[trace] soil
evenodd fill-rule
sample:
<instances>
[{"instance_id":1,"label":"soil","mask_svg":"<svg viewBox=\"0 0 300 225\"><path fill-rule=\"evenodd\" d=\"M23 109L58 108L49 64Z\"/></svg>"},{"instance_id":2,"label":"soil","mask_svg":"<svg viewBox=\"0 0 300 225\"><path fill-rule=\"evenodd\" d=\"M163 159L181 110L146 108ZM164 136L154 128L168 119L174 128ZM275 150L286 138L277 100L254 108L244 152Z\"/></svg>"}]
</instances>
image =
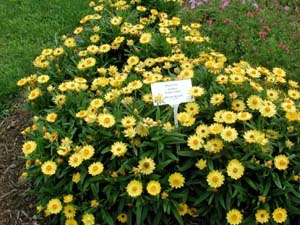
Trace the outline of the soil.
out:
<instances>
[{"instance_id":1,"label":"soil","mask_svg":"<svg viewBox=\"0 0 300 225\"><path fill-rule=\"evenodd\" d=\"M24 138L21 134L21 131L30 124L30 114L21 108L25 100L19 98L14 108L14 109L10 115L0 122L0 225L38 225L37 218L35 214L34 198L30 196L26 193L30 190L30 185L21 181L20 176L24 167L24 162L21 158L21 150Z\"/></svg>"}]
</instances>

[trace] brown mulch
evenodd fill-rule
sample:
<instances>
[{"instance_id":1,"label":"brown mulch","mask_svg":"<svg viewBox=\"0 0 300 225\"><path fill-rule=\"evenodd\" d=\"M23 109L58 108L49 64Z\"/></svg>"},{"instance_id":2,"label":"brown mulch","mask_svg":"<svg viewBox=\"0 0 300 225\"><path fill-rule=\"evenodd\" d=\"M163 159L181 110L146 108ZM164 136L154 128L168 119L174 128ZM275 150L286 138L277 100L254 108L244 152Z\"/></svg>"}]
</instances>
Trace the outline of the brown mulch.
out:
<instances>
[{"instance_id":1,"label":"brown mulch","mask_svg":"<svg viewBox=\"0 0 300 225\"><path fill-rule=\"evenodd\" d=\"M25 193L31 188L29 184L22 183L20 176L24 167L24 160L20 159L21 155L21 150L24 138L21 134L21 131L25 129L30 123L30 114L22 109L23 99L19 99L12 112L9 116L0 122L0 225L38 225L35 213L34 199Z\"/></svg>"}]
</instances>

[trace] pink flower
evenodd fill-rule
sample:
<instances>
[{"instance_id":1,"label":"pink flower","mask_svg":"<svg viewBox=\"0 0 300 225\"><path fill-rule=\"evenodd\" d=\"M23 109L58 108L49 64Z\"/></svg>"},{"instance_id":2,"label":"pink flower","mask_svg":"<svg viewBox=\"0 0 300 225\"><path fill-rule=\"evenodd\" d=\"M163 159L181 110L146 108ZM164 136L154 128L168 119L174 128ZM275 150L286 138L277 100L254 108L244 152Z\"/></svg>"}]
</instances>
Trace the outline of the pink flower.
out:
<instances>
[{"instance_id":1,"label":"pink flower","mask_svg":"<svg viewBox=\"0 0 300 225\"><path fill-rule=\"evenodd\" d=\"M268 26L262 26L262 29L267 31L268 32L272 31L270 30L272 29Z\"/></svg>"},{"instance_id":2,"label":"pink flower","mask_svg":"<svg viewBox=\"0 0 300 225\"><path fill-rule=\"evenodd\" d=\"M286 48L286 44L284 42L280 42L280 44L278 46L279 48L284 49Z\"/></svg>"},{"instance_id":3,"label":"pink flower","mask_svg":"<svg viewBox=\"0 0 300 225\"><path fill-rule=\"evenodd\" d=\"M251 12L248 12L247 15L249 17L253 17L255 15Z\"/></svg>"},{"instance_id":4,"label":"pink flower","mask_svg":"<svg viewBox=\"0 0 300 225\"><path fill-rule=\"evenodd\" d=\"M264 42L266 39L266 35L268 34L264 31L260 31L262 32L259 32L260 37Z\"/></svg>"}]
</instances>

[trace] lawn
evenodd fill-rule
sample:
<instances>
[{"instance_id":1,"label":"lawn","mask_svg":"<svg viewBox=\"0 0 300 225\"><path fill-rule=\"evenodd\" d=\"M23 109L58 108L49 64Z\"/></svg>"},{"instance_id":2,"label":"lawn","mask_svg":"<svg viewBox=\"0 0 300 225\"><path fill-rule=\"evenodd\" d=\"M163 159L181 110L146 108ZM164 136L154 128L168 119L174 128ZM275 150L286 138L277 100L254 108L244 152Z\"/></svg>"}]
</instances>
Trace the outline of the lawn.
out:
<instances>
[{"instance_id":1,"label":"lawn","mask_svg":"<svg viewBox=\"0 0 300 225\"><path fill-rule=\"evenodd\" d=\"M13 104L13 101L19 91L16 86L16 82L19 78L28 74L33 73L32 62L36 55L40 53L43 48L49 47L53 46L54 42L63 34L71 32L74 27L82 16L85 15L88 9L87 5L88 1L84 0L80 1L74 1L66 0L62 1L58 0L45 1L39 0L8 0L0 2L0 17L2 18L0 22L0 74L0 118L7 114L9 106Z\"/></svg>"}]
</instances>

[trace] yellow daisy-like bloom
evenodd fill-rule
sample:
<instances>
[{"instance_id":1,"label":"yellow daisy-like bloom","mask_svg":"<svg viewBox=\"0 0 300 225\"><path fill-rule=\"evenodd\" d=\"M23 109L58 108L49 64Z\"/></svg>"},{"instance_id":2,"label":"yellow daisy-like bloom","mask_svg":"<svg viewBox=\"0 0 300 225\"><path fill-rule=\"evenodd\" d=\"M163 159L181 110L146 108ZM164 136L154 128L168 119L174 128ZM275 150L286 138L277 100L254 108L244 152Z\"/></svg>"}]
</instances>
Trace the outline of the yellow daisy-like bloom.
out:
<instances>
[{"instance_id":1,"label":"yellow daisy-like bloom","mask_svg":"<svg viewBox=\"0 0 300 225\"><path fill-rule=\"evenodd\" d=\"M55 174L57 169L57 164L53 161L49 161L51 160L44 162L41 167L42 172L43 174L51 176Z\"/></svg>"},{"instance_id":2,"label":"yellow daisy-like bloom","mask_svg":"<svg viewBox=\"0 0 300 225\"><path fill-rule=\"evenodd\" d=\"M187 204L185 203L181 203L177 206L179 206L177 210L180 216L183 216L187 214L188 213L188 209L189 209Z\"/></svg>"},{"instance_id":3,"label":"yellow daisy-like bloom","mask_svg":"<svg viewBox=\"0 0 300 225\"><path fill-rule=\"evenodd\" d=\"M74 219L66 219L65 224L66 225L78 225L77 221Z\"/></svg>"},{"instance_id":4,"label":"yellow daisy-like bloom","mask_svg":"<svg viewBox=\"0 0 300 225\"><path fill-rule=\"evenodd\" d=\"M246 121L252 119L252 114L248 112L239 112L237 115L237 119L241 121Z\"/></svg>"},{"instance_id":5,"label":"yellow daisy-like bloom","mask_svg":"<svg viewBox=\"0 0 300 225\"><path fill-rule=\"evenodd\" d=\"M59 48L55 48L53 52L53 55L56 56L60 56L65 53L65 52L63 47L57 47Z\"/></svg>"},{"instance_id":6,"label":"yellow daisy-like bloom","mask_svg":"<svg viewBox=\"0 0 300 225\"><path fill-rule=\"evenodd\" d=\"M77 183L80 181L81 177L80 173L78 171L76 174L75 172L72 176L72 182Z\"/></svg>"},{"instance_id":7,"label":"yellow daisy-like bloom","mask_svg":"<svg viewBox=\"0 0 300 225\"><path fill-rule=\"evenodd\" d=\"M228 164L226 170L227 168L227 172L228 176L235 180L237 180L241 178L243 176L245 168L244 167L240 161L236 159L232 159Z\"/></svg>"},{"instance_id":8,"label":"yellow daisy-like bloom","mask_svg":"<svg viewBox=\"0 0 300 225\"><path fill-rule=\"evenodd\" d=\"M42 95L42 91L38 88L33 89L29 94L28 97L29 100L33 100L41 96Z\"/></svg>"},{"instance_id":9,"label":"yellow daisy-like bloom","mask_svg":"<svg viewBox=\"0 0 300 225\"><path fill-rule=\"evenodd\" d=\"M34 152L36 150L37 146L36 142L32 141L27 141L23 144L22 149L22 151L25 156L27 156Z\"/></svg>"},{"instance_id":10,"label":"yellow daisy-like bloom","mask_svg":"<svg viewBox=\"0 0 300 225\"><path fill-rule=\"evenodd\" d=\"M117 216L117 220L121 223L127 223L127 214L123 213L122 213Z\"/></svg>"},{"instance_id":11,"label":"yellow daisy-like bloom","mask_svg":"<svg viewBox=\"0 0 300 225\"><path fill-rule=\"evenodd\" d=\"M152 174L155 168L155 164L156 165L153 159L151 158L147 158L147 157L139 161L138 166L139 171L141 174L148 175Z\"/></svg>"},{"instance_id":12,"label":"yellow daisy-like bloom","mask_svg":"<svg viewBox=\"0 0 300 225\"><path fill-rule=\"evenodd\" d=\"M220 94L213 94L213 95L210 99L210 103L213 105L219 105L223 103L224 101L225 96L223 94L219 93Z\"/></svg>"},{"instance_id":13,"label":"yellow daisy-like bloom","mask_svg":"<svg viewBox=\"0 0 300 225\"><path fill-rule=\"evenodd\" d=\"M19 80L18 79L17 86L23 86L27 84L27 79L25 78L23 78Z\"/></svg>"},{"instance_id":14,"label":"yellow daisy-like bloom","mask_svg":"<svg viewBox=\"0 0 300 225\"><path fill-rule=\"evenodd\" d=\"M244 109L245 111L246 106L243 100L238 99L234 99L236 100L233 100L231 106L232 110L239 112L243 111Z\"/></svg>"},{"instance_id":15,"label":"yellow daisy-like bloom","mask_svg":"<svg viewBox=\"0 0 300 225\"><path fill-rule=\"evenodd\" d=\"M82 220L80 221L82 221L84 225L95 225L95 219L94 215L90 213L87 213L82 216Z\"/></svg>"},{"instance_id":16,"label":"yellow daisy-like bloom","mask_svg":"<svg viewBox=\"0 0 300 225\"><path fill-rule=\"evenodd\" d=\"M196 167L201 170L205 169L207 166L207 161L203 159L199 159L195 164Z\"/></svg>"},{"instance_id":17,"label":"yellow daisy-like bloom","mask_svg":"<svg viewBox=\"0 0 300 225\"><path fill-rule=\"evenodd\" d=\"M191 69L185 69L181 71L178 77L180 79L189 79L194 77L194 71Z\"/></svg>"},{"instance_id":18,"label":"yellow daisy-like bloom","mask_svg":"<svg viewBox=\"0 0 300 225\"><path fill-rule=\"evenodd\" d=\"M73 195L71 194L67 194L69 195L64 195L63 200L64 198L64 203L69 203L73 201Z\"/></svg>"},{"instance_id":19,"label":"yellow daisy-like bloom","mask_svg":"<svg viewBox=\"0 0 300 225\"><path fill-rule=\"evenodd\" d=\"M231 111L225 111L222 115L222 119L224 123L231 124L235 123L237 119L237 117L236 113L235 113Z\"/></svg>"},{"instance_id":20,"label":"yellow daisy-like bloom","mask_svg":"<svg viewBox=\"0 0 300 225\"><path fill-rule=\"evenodd\" d=\"M195 123L195 119L190 113L184 112L180 112L182 113L178 113L177 116L178 121L182 124L180 125L187 127L191 126Z\"/></svg>"},{"instance_id":21,"label":"yellow daisy-like bloom","mask_svg":"<svg viewBox=\"0 0 300 225\"><path fill-rule=\"evenodd\" d=\"M62 204L60 200L56 198L54 199L52 199L48 202L47 207L47 211L51 214L57 214L61 212L62 208Z\"/></svg>"},{"instance_id":22,"label":"yellow daisy-like bloom","mask_svg":"<svg viewBox=\"0 0 300 225\"><path fill-rule=\"evenodd\" d=\"M97 108L97 109L103 106L104 105L104 101L102 99L98 98L95 98L97 99L93 99L90 103L90 106L94 107L92 108Z\"/></svg>"},{"instance_id":23,"label":"yellow daisy-like bloom","mask_svg":"<svg viewBox=\"0 0 300 225\"><path fill-rule=\"evenodd\" d=\"M242 223L243 217L242 213L237 209L231 209L226 215L227 222L231 225L237 225Z\"/></svg>"},{"instance_id":24,"label":"yellow daisy-like bloom","mask_svg":"<svg viewBox=\"0 0 300 225\"><path fill-rule=\"evenodd\" d=\"M134 198L139 196L141 195L143 190L142 183L140 181L136 180L133 180L129 182L126 188L126 190L129 196Z\"/></svg>"},{"instance_id":25,"label":"yellow daisy-like bloom","mask_svg":"<svg viewBox=\"0 0 300 225\"><path fill-rule=\"evenodd\" d=\"M205 92L205 89L201 87L195 86L191 88L188 93L193 97L198 97L202 96Z\"/></svg>"},{"instance_id":26,"label":"yellow daisy-like bloom","mask_svg":"<svg viewBox=\"0 0 300 225\"><path fill-rule=\"evenodd\" d=\"M91 159L94 154L95 150L93 146L89 145L86 145L82 147L80 151L80 155L81 154L83 159L86 160Z\"/></svg>"},{"instance_id":27,"label":"yellow daisy-like bloom","mask_svg":"<svg viewBox=\"0 0 300 225\"><path fill-rule=\"evenodd\" d=\"M122 118L121 122L123 127L128 128L132 127L136 125L136 118L135 120L134 116L126 116Z\"/></svg>"},{"instance_id":28,"label":"yellow daisy-like bloom","mask_svg":"<svg viewBox=\"0 0 300 225\"><path fill-rule=\"evenodd\" d=\"M283 69L275 67L276 68L273 68L272 72L276 75L280 77L285 77L286 73Z\"/></svg>"},{"instance_id":29,"label":"yellow daisy-like bloom","mask_svg":"<svg viewBox=\"0 0 300 225\"><path fill-rule=\"evenodd\" d=\"M50 123L54 123L55 122L57 118L57 114L53 112L51 113L49 113L46 117L46 121Z\"/></svg>"},{"instance_id":30,"label":"yellow daisy-like bloom","mask_svg":"<svg viewBox=\"0 0 300 225\"><path fill-rule=\"evenodd\" d=\"M209 136L210 132L209 127L205 124L199 124L201 125L197 126L196 131L195 131L197 135L201 138L205 138Z\"/></svg>"},{"instance_id":31,"label":"yellow daisy-like bloom","mask_svg":"<svg viewBox=\"0 0 300 225\"><path fill-rule=\"evenodd\" d=\"M111 147L111 151L113 155L113 156L120 157L124 155L125 155L125 154L127 151L127 144L122 142L115 142Z\"/></svg>"},{"instance_id":32,"label":"yellow daisy-like bloom","mask_svg":"<svg viewBox=\"0 0 300 225\"><path fill-rule=\"evenodd\" d=\"M214 134L220 134L224 128L224 126L220 123L214 123L210 125L209 128L209 133Z\"/></svg>"},{"instance_id":33,"label":"yellow daisy-like bloom","mask_svg":"<svg viewBox=\"0 0 300 225\"><path fill-rule=\"evenodd\" d=\"M255 110L259 110L259 109L261 106L263 101L259 96L255 95L251 95L247 100L247 104L250 109Z\"/></svg>"},{"instance_id":34,"label":"yellow daisy-like bloom","mask_svg":"<svg viewBox=\"0 0 300 225\"><path fill-rule=\"evenodd\" d=\"M259 111L263 117L267 117L270 118L274 116L275 116L276 112L277 112L276 109L276 105L273 103L269 101L264 101L259 108Z\"/></svg>"},{"instance_id":35,"label":"yellow daisy-like bloom","mask_svg":"<svg viewBox=\"0 0 300 225\"><path fill-rule=\"evenodd\" d=\"M255 214L256 222L262 224L267 223L269 221L270 215L268 211L264 209L261 209L257 210Z\"/></svg>"},{"instance_id":36,"label":"yellow daisy-like bloom","mask_svg":"<svg viewBox=\"0 0 300 225\"><path fill-rule=\"evenodd\" d=\"M76 40L73 38L66 38L68 39L64 40L64 45L69 48L72 48L76 46Z\"/></svg>"},{"instance_id":37,"label":"yellow daisy-like bloom","mask_svg":"<svg viewBox=\"0 0 300 225\"><path fill-rule=\"evenodd\" d=\"M286 209L282 208L278 207L280 208L277 208L273 211L272 216L272 217L276 223L284 223L287 219L287 215L288 217Z\"/></svg>"},{"instance_id":38,"label":"yellow daisy-like bloom","mask_svg":"<svg viewBox=\"0 0 300 225\"><path fill-rule=\"evenodd\" d=\"M238 137L238 133L235 128L229 127L225 127L221 133L221 135L222 139L228 142L233 142Z\"/></svg>"},{"instance_id":39,"label":"yellow daisy-like bloom","mask_svg":"<svg viewBox=\"0 0 300 225\"><path fill-rule=\"evenodd\" d=\"M71 155L69 159L68 163L71 167L75 168L81 165L83 161L83 158L81 154L79 153L75 153Z\"/></svg>"},{"instance_id":40,"label":"yellow daisy-like bloom","mask_svg":"<svg viewBox=\"0 0 300 225\"><path fill-rule=\"evenodd\" d=\"M206 144L204 146L205 150L209 152L214 154L218 153L223 149L224 145L222 140L218 138L215 138L208 140Z\"/></svg>"},{"instance_id":41,"label":"yellow daisy-like bloom","mask_svg":"<svg viewBox=\"0 0 300 225\"><path fill-rule=\"evenodd\" d=\"M93 176L96 176L102 173L104 169L104 167L102 163L100 162L94 162L96 163L92 163L88 168L88 173Z\"/></svg>"},{"instance_id":42,"label":"yellow daisy-like bloom","mask_svg":"<svg viewBox=\"0 0 300 225\"><path fill-rule=\"evenodd\" d=\"M207 175L207 179L206 179L208 183L209 186L213 188L218 188L222 186L224 182L225 178L223 174L219 171L218 170L214 170L212 171Z\"/></svg>"},{"instance_id":43,"label":"yellow daisy-like bloom","mask_svg":"<svg viewBox=\"0 0 300 225\"><path fill-rule=\"evenodd\" d=\"M200 138L199 135L192 135L188 137L187 144L191 149L195 151L200 150L203 146L204 142L203 139Z\"/></svg>"},{"instance_id":44,"label":"yellow daisy-like bloom","mask_svg":"<svg viewBox=\"0 0 300 225\"><path fill-rule=\"evenodd\" d=\"M127 60L128 65L132 65L131 66L138 64L139 60L139 57L135 56L130 56Z\"/></svg>"},{"instance_id":45,"label":"yellow daisy-like bloom","mask_svg":"<svg viewBox=\"0 0 300 225\"><path fill-rule=\"evenodd\" d=\"M185 180L184 176L180 173L178 172L174 172L176 173L171 174L168 179L169 184L171 187L176 189L181 188L184 186Z\"/></svg>"},{"instance_id":46,"label":"yellow daisy-like bloom","mask_svg":"<svg viewBox=\"0 0 300 225\"><path fill-rule=\"evenodd\" d=\"M289 97L295 100L298 100L300 97L300 92L297 90L293 89L289 89L288 92Z\"/></svg>"},{"instance_id":47,"label":"yellow daisy-like bloom","mask_svg":"<svg viewBox=\"0 0 300 225\"><path fill-rule=\"evenodd\" d=\"M187 112L194 116L195 115L197 115L199 113L200 107L198 103L194 102L190 102L185 104L185 108L186 112Z\"/></svg>"},{"instance_id":48,"label":"yellow daisy-like bloom","mask_svg":"<svg viewBox=\"0 0 300 225\"><path fill-rule=\"evenodd\" d=\"M140 37L140 39L139 40L141 44L146 44L150 42L152 38L152 34L150 33L143 33Z\"/></svg>"},{"instance_id":49,"label":"yellow daisy-like bloom","mask_svg":"<svg viewBox=\"0 0 300 225\"><path fill-rule=\"evenodd\" d=\"M278 155L274 157L274 164L275 168L277 168L279 170L286 170L288 168L289 160L287 156L283 155Z\"/></svg>"},{"instance_id":50,"label":"yellow daisy-like bloom","mask_svg":"<svg viewBox=\"0 0 300 225\"><path fill-rule=\"evenodd\" d=\"M113 126L114 126L115 122L115 117L112 115L108 113L101 113L103 114L99 114L97 118L98 122L98 124L102 126L102 127L109 128Z\"/></svg>"},{"instance_id":51,"label":"yellow daisy-like bloom","mask_svg":"<svg viewBox=\"0 0 300 225\"><path fill-rule=\"evenodd\" d=\"M66 218L69 219L74 218L76 214L76 208L72 205L67 205L63 207L65 208L64 209L63 212Z\"/></svg>"},{"instance_id":52,"label":"yellow daisy-like bloom","mask_svg":"<svg viewBox=\"0 0 300 225\"><path fill-rule=\"evenodd\" d=\"M111 46L108 44L104 44L99 47L99 52L102 53L106 53L110 51L111 50Z\"/></svg>"},{"instance_id":53,"label":"yellow daisy-like bloom","mask_svg":"<svg viewBox=\"0 0 300 225\"><path fill-rule=\"evenodd\" d=\"M150 180L152 181L148 182L146 189L149 194L153 196L155 196L159 194L160 194L161 190L161 185L158 181Z\"/></svg>"},{"instance_id":54,"label":"yellow daisy-like bloom","mask_svg":"<svg viewBox=\"0 0 300 225\"><path fill-rule=\"evenodd\" d=\"M50 77L49 76L44 74L44 75L37 76L39 77L37 79L38 83L44 84L42 83L47 83L49 81Z\"/></svg>"},{"instance_id":55,"label":"yellow daisy-like bloom","mask_svg":"<svg viewBox=\"0 0 300 225\"><path fill-rule=\"evenodd\" d=\"M116 26L120 25L122 21L122 17L114 17L110 19L110 23L115 26Z\"/></svg>"}]
</instances>

